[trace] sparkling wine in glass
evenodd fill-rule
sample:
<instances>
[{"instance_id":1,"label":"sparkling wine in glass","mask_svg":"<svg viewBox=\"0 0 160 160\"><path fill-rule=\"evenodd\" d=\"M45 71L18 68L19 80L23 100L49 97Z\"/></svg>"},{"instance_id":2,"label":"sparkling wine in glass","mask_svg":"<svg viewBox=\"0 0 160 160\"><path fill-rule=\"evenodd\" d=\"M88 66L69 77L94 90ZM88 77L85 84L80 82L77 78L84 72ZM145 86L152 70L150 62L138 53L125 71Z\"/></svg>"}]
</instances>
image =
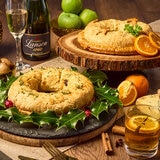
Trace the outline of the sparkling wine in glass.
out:
<instances>
[{"instance_id":1,"label":"sparkling wine in glass","mask_svg":"<svg viewBox=\"0 0 160 160\"><path fill-rule=\"evenodd\" d=\"M13 36L16 42L16 61L15 63L16 67L16 71L21 71L25 69L30 67L30 65L29 64L25 64L22 59L21 43L21 39L26 30L27 24L28 13L26 7L27 9L27 0L6 0L6 14L8 26L10 32Z\"/></svg>"}]
</instances>

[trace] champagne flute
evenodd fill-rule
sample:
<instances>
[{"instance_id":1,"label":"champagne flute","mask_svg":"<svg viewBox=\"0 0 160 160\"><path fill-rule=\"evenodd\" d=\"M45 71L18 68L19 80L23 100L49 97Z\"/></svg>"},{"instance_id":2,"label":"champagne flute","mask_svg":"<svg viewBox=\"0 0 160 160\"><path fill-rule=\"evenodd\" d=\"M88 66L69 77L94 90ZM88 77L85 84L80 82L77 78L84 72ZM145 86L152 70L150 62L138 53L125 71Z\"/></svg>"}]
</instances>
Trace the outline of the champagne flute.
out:
<instances>
[{"instance_id":1,"label":"champagne flute","mask_svg":"<svg viewBox=\"0 0 160 160\"><path fill-rule=\"evenodd\" d=\"M27 0L6 0L6 14L8 26L10 32L13 36L16 42L16 60L15 64L16 68L16 71L21 71L25 69L30 67L30 65L29 64L25 64L22 59L21 41L21 39L26 30L27 25L28 13L26 7L27 9Z\"/></svg>"}]
</instances>

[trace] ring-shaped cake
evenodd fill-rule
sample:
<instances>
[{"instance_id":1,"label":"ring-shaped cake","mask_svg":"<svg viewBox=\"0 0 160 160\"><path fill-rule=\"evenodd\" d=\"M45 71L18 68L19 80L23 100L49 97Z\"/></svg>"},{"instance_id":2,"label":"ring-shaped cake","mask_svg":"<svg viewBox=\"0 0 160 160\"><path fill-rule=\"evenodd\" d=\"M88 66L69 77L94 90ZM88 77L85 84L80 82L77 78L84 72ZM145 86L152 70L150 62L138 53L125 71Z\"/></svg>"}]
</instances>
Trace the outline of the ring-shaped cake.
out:
<instances>
[{"instance_id":1,"label":"ring-shaped cake","mask_svg":"<svg viewBox=\"0 0 160 160\"><path fill-rule=\"evenodd\" d=\"M66 113L72 108L76 108L83 109L90 104L93 98L94 94L94 88L92 82L85 76L78 72L67 69L59 68L38 68L40 69L35 69L21 75L17 80L13 82L8 92L8 99L12 101L19 111L23 113L28 114L34 111L40 113L49 110L53 111L58 114Z\"/></svg>"}]
</instances>

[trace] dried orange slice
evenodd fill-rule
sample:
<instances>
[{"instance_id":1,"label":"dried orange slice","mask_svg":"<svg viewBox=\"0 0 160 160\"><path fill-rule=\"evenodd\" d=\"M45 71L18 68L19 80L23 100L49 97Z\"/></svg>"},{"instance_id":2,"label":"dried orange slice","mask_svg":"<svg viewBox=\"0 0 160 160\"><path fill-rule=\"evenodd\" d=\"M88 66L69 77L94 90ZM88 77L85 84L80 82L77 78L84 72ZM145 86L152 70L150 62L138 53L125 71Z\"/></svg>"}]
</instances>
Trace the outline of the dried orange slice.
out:
<instances>
[{"instance_id":1,"label":"dried orange slice","mask_svg":"<svg viewBox=\"0 0 160 160\"><path fill-rule=\"evenodd\" d=\"M119 85L117 89L118 89L119 94L119 98L122 102L124 107L125 106L128 106L134 103L136 99L138 94L137 95L137 90L135 86L131 81L125 80L123 81L119 84Z\"/></svg>"},{"instance_id":2,"label":"dried orange slice","mask_svg":"<svg viewBox=\"0 0 160 160\"><path fill-rule=\"evenodd\" d=\"M154 32L150 32L149 34L149 38L153 46L159 49L160 49L160 36L159 36L155 33Z\"/></svg>"},{"instance_id":3,"label":"dried orange slice","mask_svg":"<svg viewBox=\"0 0 160 160\"><path fill-rule=\"evenodd\" d=\"M158 52L158 49L152 45L151 40L150 42L149 36L145 35L141 35L139 36L135 39L134 46L136 51L140 54L144 56L149 56L147 57L151 56L155 56Z\"/></svg>"},{"instance_id":4,"label":"dried orange slice","mask_svg":"<svg viewBox=\"0 0 160 160\"><path fill-rule=\"evenodd\" d=\"M131 117L126 124L127 128L128 128L133 131L139 131L139 133L156 133L159 129L160 128L159 123L155 118L144 115L136 115L132 117Z\"/></svg>"}]
</instances>

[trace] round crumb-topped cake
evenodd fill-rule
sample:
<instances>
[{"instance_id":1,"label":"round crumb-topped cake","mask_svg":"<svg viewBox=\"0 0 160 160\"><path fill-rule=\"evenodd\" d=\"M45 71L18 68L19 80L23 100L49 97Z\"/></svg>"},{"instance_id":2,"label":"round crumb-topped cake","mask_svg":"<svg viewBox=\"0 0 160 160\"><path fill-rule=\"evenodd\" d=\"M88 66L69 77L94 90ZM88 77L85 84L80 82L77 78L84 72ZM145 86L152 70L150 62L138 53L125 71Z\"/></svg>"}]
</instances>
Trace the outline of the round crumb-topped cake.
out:
<instances>
[{"instance_id":1,"label":"round crumb-topped cake","mask_svg":"<svg viewBox=\"0 0 160 160\"><path fill-rule=\"evenodd\" d=\"M21 75L17 80L13 82L8 92L8 99L12 101L19 111L26 114L30 114L32 112L36 112L40 113L48 110L53 111L58 114L66 113L71 109L79 108L80 109L85 109L91 102L93 98L94 94L94 88L92 82L86 77L80 73L71 70L60 68L38 68L40 69L35 69Z\"/></svg>"},{"instance_id":2,"label":"round crumb-topped cake","mask_svg":"<svg viewBox=\"0 0 160 160\"><path fill-rule=\"evenodd\" d=\"M126 20L122 21L122 20L111 19L99 21L93 21L88 24L78 35L78 41L84 50L85 49L95 52L107 54L124 55L131 55L136 54L134 47L134 41L136 37L136 36L130 33L129 32L126 28L127 25L133 29L136 30L135 26L136 27L140 27L141 28L140 33L148 34L151 30L152 31L151 27L147 24L143 22L139 21L135 18L134 18Z\"/></svg>"}]
</instances>

